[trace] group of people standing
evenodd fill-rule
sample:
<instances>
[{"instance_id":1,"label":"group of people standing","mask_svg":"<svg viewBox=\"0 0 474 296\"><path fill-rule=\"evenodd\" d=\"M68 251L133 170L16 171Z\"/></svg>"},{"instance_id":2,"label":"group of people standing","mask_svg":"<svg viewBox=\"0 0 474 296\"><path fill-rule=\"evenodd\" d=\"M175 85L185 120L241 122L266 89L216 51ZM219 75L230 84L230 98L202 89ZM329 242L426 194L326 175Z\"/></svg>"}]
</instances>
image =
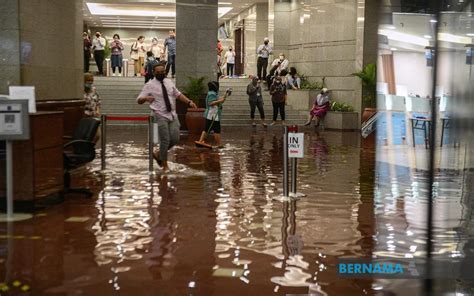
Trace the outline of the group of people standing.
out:
<instances>
[{"instance_id":1,"label":"group of people standing","mask_svg":"<svg viewBox=\"0 0 474 296\"><path fill-rule=\"evenodd\" d=\"M166 75L171 70L173 79L176 71L175 67L176 47L176 35L174 31L170 31L168 36L165 40L163 45L160 45L158 38L154 37L150 46L146 45L144 36L139 36L135 42L133 42L130 48L130 57L134 62L134 76L143 76L148 77L153 76L152 72L147 73L145 61L151 60L151 57L158 62L162 61L166 61ZM83 32L84 50L84 73L89 72L90 59L92 55L97 65L98 71L98 75L104 75L104 70L103 66L105 57L105 49L108 47L111 51L111 60L112 76L116 76L116 70L119 77L122 75L123 61L123 54L125 47L118 34L113 34L113 39L109 42L104 38L100 32L95 32L95 36L92 40L87 32Z\"/></svg>"},{"instance_id":2,"label":"group of people standing","mask_svg":"<svg viewBox=\"0 0 474 296\"><path fill-rule=\"evenodd\" d=\"M266 90L271 96L273 108L273 120L271 125L275 125L279 114L283 125L285 122L285 108L287 100L287 90L290 89L296 90L301 88L301 80L295 67L289 67L289 62L284 53L280 53L277 59L273 59L270 70L267 76L267 69L270 57L273 53L273 48L269 43L269 39L265 38L263 43L257 49L257 76L253 77L251 82L247 87L247 93L249 97L250 111L250 116L252 121L252 125L255 126L255 109L258 108L260 115L262 125L266 127L263 103L262 88L261 83L266 84ZM319 119L324 117L329 108L329 92L325 87L320 94L315 99L313 107L308 117L308 120L305 125L309 125L314 117L318 120L316 125L319 125Z\"/></svg>"}]
</instances>

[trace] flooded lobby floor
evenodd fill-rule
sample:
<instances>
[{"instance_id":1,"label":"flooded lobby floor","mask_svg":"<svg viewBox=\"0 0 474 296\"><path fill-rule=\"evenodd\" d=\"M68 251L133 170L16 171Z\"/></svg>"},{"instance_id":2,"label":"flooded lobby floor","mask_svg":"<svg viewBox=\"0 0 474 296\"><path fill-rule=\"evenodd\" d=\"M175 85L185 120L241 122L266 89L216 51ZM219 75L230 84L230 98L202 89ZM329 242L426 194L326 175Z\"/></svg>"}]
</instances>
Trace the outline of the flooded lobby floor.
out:
<instances>
[{"instance_id":1,"label":"flooded lobby floor","mask_svg":"<svg viewBox=\"0 0 474 296\"><path fill-rule=\"evenodd\" d=\"M423 219L417 211L423 206L424 174L411 168L381 159L376 163L376 151L361 148L359 133L307 132L305 139L305 158L299 161L298 191L307 197L282 199L282 134L280 129L224 129L223 138L226 147L217 151L194 148L192 136L182 136L180 144L171 151L171 173L148 176L146 129L110 127L108 131L107 170L102 174L100 170L100 158L96 159L83 174L74 174L72 179L84 178L78 185L86 184L94 189L95 195L91 200L72 194L62 203L37 212L32 219L7 226L3 222L0 240L0 273L9 290L4 292L13 295L281 295L290 294L333 295L418 295L419 282L404 280L399 285L381 280L340 278L336 273L337 258L381 255L393 256L418 255L423 251ZM470 233L458 235L459 227L470 220L466 215L471 209L461 201L457 188L461 175L446 176L439 182L448 189L440 189L440 205L453 205L454 210L437 220L435 234L440 238L438 248L440 254L459 254L459 243L473 237ZM377 185L374 198L374 179Z\"/></svg>"}]
</instances>

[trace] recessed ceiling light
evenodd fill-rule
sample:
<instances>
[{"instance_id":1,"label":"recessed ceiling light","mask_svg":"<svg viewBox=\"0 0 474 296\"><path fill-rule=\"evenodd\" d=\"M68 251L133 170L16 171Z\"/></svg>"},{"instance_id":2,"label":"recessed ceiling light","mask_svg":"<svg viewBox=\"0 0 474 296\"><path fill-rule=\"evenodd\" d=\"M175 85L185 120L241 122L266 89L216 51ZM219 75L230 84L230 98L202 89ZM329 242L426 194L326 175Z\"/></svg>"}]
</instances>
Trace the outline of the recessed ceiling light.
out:
<instances>
[{"instance_id":1,"label":"recessed ceiling light","mask_svg":"<svg viewBox=\"0 0 474 296\"><path fill-rule=\"evenodd\" d=\"M396 51L398 49L396 48L389 48L393 51Z\"/></svg>"},{"instance_id":2,"label":"recessed ceiling light","mask_svg":"<svg viewBox=\"0 0 474 296\"><path fill-rule=\"evenodd\" d=\"M437 23L437 20L433 19L431 19L430 22L433 23Z\"/></svg>"},{"instance_id":3,"label":"recessed ceiling light","mask_svg":"<svg viewBox=\"0 0 474 296\"><path fill-rule=\"evenodd\" d=\"M424 35L423 37L427 39L432 39L432 36L428 35Z\"/></svg>"},{"instance_id":4,"label":"recessed ceiling light","mask_svg":"<svg viewBox=\"0 0 474 296\"><path fill-rule=\"evenodd\" d=\"M474 37L474 33L468 33L465 35L472 37Z\"/></svg>"}]
</instances>

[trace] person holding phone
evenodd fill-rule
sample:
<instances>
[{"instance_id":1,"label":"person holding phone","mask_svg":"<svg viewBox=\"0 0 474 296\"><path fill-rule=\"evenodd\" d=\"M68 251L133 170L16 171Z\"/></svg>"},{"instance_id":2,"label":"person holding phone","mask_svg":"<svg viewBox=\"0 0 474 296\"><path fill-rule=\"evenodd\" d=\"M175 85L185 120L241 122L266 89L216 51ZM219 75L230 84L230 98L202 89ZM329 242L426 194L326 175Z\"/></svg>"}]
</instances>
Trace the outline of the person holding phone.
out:
<instances>
[{"instance_id":1,"label":"person holding phone","mask_svg":"<svg viewBox=\"0 0 474 296\"><path fill-rule=\"evenodd\" d=\"M95 59L98 70L98 75L103 75L103 69L104 55L105 57L104 51L106 44L106 40L102 37L100 32L96 32L95 37L92 43L92 48L94 51L94 59Z\"/></svg>"},{"instance_id":2,"label":"person holding phone","mask_svg":"<svg viewBox=\"0 0 474 296\"><path fill-rule=\"evenodd\" d=\"M113 36L113 40L110 44L111 52L112 50L111 57L111 65L113 73L113 76L117 76L115 74L116 69L118 68L118 76L121 76L122 66L122 61L123 59L122 52L124 48L123 44L120 40L120 36L118 34L114 34Z\"/></svg>"},{"instance_id":3,"label":"person holding phone","mask_svg":"<svg viewBox=\"0 0 474 296\"><path fill-rule=\"evenodd\" d=\"M143 67L146 53L145 44L144 42L145 38L144 36L139 36L136 42L132 44L131 51L131 57L135 62L134 64L135 76L140 75L141 75L141 71Z\"/></svg>"},{"instance_id":4,"label":"person holding phone","mask_svg":"<svg viewBox=\"0 0 474 296\"><path fill-rule=\"evenodd\" d=\"M255 119L255 110L257 106L260 115L262 126L265 127L267 126L265 122L265 117L263 105L263 101L262 90L258 77L253 77L251 82L247 87L247 94L249 97L249 103L251 110L250 115L252 123L252 126L256 126Z\"/></svg>"}]
</instances>

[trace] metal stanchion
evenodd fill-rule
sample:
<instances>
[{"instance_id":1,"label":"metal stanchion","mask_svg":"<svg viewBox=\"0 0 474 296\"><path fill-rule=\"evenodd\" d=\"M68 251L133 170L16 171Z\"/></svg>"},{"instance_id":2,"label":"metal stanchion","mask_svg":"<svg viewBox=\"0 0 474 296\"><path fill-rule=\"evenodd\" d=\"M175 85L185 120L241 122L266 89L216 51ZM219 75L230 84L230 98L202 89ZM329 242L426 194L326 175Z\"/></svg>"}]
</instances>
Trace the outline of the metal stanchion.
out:
<instances>
[{"instance_id":1,"label":"metal stanchion","mask_svg":"<svg viewBox=\"0 0 474 296\"><path fill-rule=\"evenodd\" d=\"M288 189L288 126L284 126L284 133L283 138L284 136L283 143L283 196L287 198L289 194Z\"/></svg>"},{"instance_id":2,"label":"metal stanchion","mask_svg":"<svg viewBox=\"0 0 474 296\"><path fill-rule=\"evenodd\" d=\"M153 117L151 116L149 116L148 121L148 149L149 167L149 172L153 172Z\"/></svg>"},{"instance_id":3,"label":"metal stanchion","mask_svg":"<svg viewBox=\"0 0 474 296\"><path fill-rule=\"evenodd\" d=\"M296 194L297 192L297 158L292 158L291 161L291 190L290 188L291 193Z\"/></svg>"},{"instance_id":4,"label":"metal stanchion","mask_svg":"<svg viewBox=\"0 0 474 296\"><path fill-rule=\"evenodd\" d=\"M106 154L106 128L107 116L105 115L101 115L101 170L105 170L106 166L106 158L105 160Z\"/></svg>"}]
</instances>

